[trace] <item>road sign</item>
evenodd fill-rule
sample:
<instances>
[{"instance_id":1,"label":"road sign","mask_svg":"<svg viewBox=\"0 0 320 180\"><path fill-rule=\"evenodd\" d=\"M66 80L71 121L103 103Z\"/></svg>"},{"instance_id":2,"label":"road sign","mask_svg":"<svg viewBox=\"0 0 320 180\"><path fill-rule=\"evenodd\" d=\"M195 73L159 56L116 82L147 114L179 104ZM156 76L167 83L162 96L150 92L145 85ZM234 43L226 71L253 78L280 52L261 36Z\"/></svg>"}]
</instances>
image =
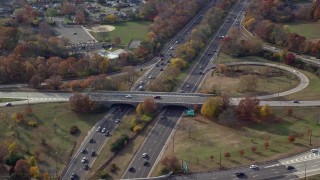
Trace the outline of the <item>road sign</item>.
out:
<instances>
[{"instance_id":1,"label":"road sign","mask_svg":"<svg viewBox=\"0 0 320 180\"><path fill-rule=\"evenodd\" d=\"M188 173L188 167L186 163L187 162L183 162L183 167L186 173Z\"/></svg>"}]
</instances>

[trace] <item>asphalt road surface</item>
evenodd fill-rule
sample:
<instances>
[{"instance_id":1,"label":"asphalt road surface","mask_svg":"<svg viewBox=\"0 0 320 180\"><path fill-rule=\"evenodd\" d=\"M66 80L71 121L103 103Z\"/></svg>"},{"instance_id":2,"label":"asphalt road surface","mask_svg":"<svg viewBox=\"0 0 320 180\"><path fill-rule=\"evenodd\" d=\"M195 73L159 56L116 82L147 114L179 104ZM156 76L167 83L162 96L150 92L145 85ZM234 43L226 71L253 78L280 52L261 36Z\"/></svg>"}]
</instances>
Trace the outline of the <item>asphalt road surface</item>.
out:
<instances>
[{"instance_id":1,"label":"asphalt road surface","mask_svg":"<svg viewBox=\"0 0 320 180\"><path fill-rule=\"evenodd\" d=\"M86 163L90 168L94 162L96 158L99 158L99 154L101 150L109 138L106 134L107 133L97 132L97 128L100 127L101 129L105 128L110 134L112 137L112 132L116 129L118 125L123 119L126 114L130 113L134 109L131 107L116 106L111 108L108 114L93 127L91 131L89 131L87 136L82 143L80 147L69 162L67 167L67 171L63 174L62 179L65 180L69 179L74 172L77 176L77 179L85 179L86 175L88 171L84 169ZM81 162L83 156L87 158L86 162ZM93 150L98 155L92 156ZM87 152L81 152L84 148ZM114 122L119 119L119 123Z\"/></svg>"},{"instance_id":2,"label":"asphalt road surface","mask_svg":"<svg viewBox=\"0 0 320 180\"><path fill-rule=\"evenodd\" d=\"M275 179L280 180L287 180L298 179L319 174L320 170L320 154L318 153L307 152L292 157L273 162L268 164L258 165L259 168L255 170L249 168L249 166L234 169L230 170L213 172L203 173L196 173L187 175L175 176L169 178L175 180L189 180L193 179L210 180L214 179L218 180L231 179L245 179L266 180L270 180ZM236 171L237 172L242 172L246 174L240 178L235 175ZM289 166L293 166L294 167L291 171L286 168Z\"/></svg>"},{"instance_id":3,"label":"asphalt road surface","mask_svg":"<svg viewBox=\"0 0 320 180\"><path fill-rule=\"evenodd\" d=\"M227 16L227 19L222 25L209 44L207 48L201 56L198 62L191 71L183 84L180 89L181 92L191 92L189 93L195 92L199 89L200 85L204 78L206 73L212 68L213 68L213 61L218 53L221 41L228 33L231 27L239 21L239 17L246 3L246 0L240 0L229 13Z\"/></svg>"},{"instance_id":4,"label":"asphalt road surface","mask_svg":"<svg viewBox=\"0 0 320 180\"><path fill-rule=\"evenodd\" d=\"M153 167L157 162L158 157L161 152L178 121L182 114L184 109L180 107L168 107L168 109L158 116L156 120L157 122L145 140L134 158L131 162L128 168L123 177L123 179L131 179L144 177L148 177ZM145 158L142 157L143 153L147 153L147 157ZM129 167L133 167L133 171L129 171ZM148 162L147 165L143 163Z\"/></svg>"},{"instance_id":5,"label":"asphalt road surface","mask_svg":"<svg viewBox=\"0 0 320 180\"><path fill-rule=\"evenodd\" d=\"M67 26L63 26L55 28L61 35L62 36L68 38L72 44L86 43L89 42L95 42L95 40L82 26L78 25L65 25Z\"/></svg>"},{"instance_id":6,"label":"asphalt road surface","mask_svg":"<svg viewBox=\"0 0 320 180\"><path fill-rule=\"evenodd\" d=\"M203 16L210 7L216 4L217 0L213 0L206 6L182 29L166 46L162 51L161 53L164 57L155 57L157 64L153 65L134 85L132 89L133 90L138 91L140 86L141 86L140 90L145 90L149 83L150 83L154 80L152 79L159 77L163 70L170 64L170 60L174 55L174 50L177 46L178 45L182 43L185 43L193 28L197 26L200 21L202 20Z\"/></svg>"}]
</instances>

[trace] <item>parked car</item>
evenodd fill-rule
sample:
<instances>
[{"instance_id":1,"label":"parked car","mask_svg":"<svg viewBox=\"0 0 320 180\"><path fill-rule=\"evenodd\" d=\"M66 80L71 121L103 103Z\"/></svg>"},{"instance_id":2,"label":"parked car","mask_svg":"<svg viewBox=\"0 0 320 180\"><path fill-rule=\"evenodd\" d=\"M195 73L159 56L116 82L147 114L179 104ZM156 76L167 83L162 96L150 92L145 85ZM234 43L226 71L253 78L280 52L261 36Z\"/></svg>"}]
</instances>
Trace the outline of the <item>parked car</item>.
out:
<instances>
[{"instance_id":1,"label":"parked car","mask_svg":"<svg viewBox=\"0 0 320 180\"><path fill-rule=\"evenodd\" d=\"M6 102L5 107L9 107L13 106L12 103L7 103Z\"/></svg>"},{"instance_id":2,"label":"parked car","mask_svg":"<svg viewBox=\"0 0 320 180\"><path fill-rule=\"evenodd\" d=\"M256 165L250 165L250 169L258 169L258 166Z\"/></svg>"}]
</instances>

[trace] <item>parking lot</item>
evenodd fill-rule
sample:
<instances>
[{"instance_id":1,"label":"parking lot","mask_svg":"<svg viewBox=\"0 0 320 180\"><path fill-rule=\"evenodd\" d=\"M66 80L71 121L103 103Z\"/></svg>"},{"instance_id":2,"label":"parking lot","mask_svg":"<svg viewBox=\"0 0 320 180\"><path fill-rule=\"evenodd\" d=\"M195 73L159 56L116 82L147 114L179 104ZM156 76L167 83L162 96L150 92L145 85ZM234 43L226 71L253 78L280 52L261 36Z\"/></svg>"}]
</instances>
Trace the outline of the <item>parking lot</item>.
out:
<instances>
[{"instance_id":1,"label":"parking lot","mask_svg":"<svg viewBox=\"0 0 320 180\"><path fill-rule=\"evenodd\" d=\"M83 26L77 25L64 25L66 26L57 27L56 29L60 34L61 36L69 39L71 44L75 44L91 42L95 42L95 39L86 32L82 27Z\"/></svg>"}]
</instances>

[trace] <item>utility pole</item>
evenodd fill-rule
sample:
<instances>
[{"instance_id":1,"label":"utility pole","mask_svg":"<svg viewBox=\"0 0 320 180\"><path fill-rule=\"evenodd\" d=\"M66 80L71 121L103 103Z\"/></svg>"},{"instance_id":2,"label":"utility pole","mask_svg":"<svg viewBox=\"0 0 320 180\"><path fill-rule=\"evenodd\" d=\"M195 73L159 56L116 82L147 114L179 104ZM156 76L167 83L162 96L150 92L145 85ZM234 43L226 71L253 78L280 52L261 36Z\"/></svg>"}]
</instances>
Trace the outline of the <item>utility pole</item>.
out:
<instances>
[{"instance_id":1,"label":"utility pole","mask_svg":"<svg viewBox=\"0 0 320 180\"><path fill-rule=\"evenodd\" d=\"M304 179L306 180L307 178L306 179L307 175L307 171L306 173L307 166L306 168L306 162L304 160L305 168L305 178Z\"/></svg>"},{"instance_id":2,"label":"utility pole","mask_svg":"<svg viewBox=\"0 0 320 180\"><path fill-rule=\"evenodd\" d=\"M309 133L310 137L309 142L310 147L312 144L312 129L308 129L310 130Z\"/></svg>"},{"instance_id":3,"label":"utility pole","mask_svg":"<svg viewBox=\"0 0 320 180\"><path fill-rule=\"evenodd\" d=\"M222 165L221 162L221 150L220 153L220 160L219 165L220 163L220 170Z\"/></svg>"}]
</instances>

